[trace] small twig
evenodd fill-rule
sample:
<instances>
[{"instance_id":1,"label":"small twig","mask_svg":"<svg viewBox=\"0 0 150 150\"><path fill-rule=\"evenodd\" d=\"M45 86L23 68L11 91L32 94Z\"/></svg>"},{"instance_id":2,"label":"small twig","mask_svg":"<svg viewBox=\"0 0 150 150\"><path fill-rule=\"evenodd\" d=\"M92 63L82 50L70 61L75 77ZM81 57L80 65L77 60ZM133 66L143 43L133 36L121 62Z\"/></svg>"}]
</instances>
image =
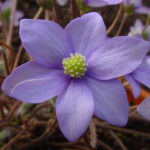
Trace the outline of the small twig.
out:
<instances>
[{"instance_id":1,"label":"small twig","mask_svg":"<svg viewBox=\"0 0 150 150\"><path fill-rule=\"evenodd\" d=\"M43 103L42 104L37 106L30 114L29 118L32 118L37 112L38 111L43 108L45 107L49 107L52 106L51 103L47 102Z\"/></svg>"},{"instance_id":2,"label":"small twig","mask_svg":"<svg viewBox=\"0 0 150 150\"><path fill-rule=\"evenodd\" d=\"M36 121L35 125L37 126L42 125L46 126L47 125L47 121Z\"/></svg>"},{"instance_id":3,"label":"small twig","mask_svg":"<svg viewBox=\"0 0 150 150\"><path fill-rule=\"evenodd\" d=\"M14 144L20 137L25 131L25 129L21 130L18 134L17 133L15 137L11 138L11 140L5 145L0 149L2 150L6 150Z\"/></svg>"},{"instance_id":4,"label":"small twig","mask_svg":"<svg viewBox=\"0 0 150 150\"><path fill-rule=\"evenodd\" d=\"M80 146L77 145L73 147L78 149L76 150L91 150L89 148L84 146Z\"/></svg>"},{"instance_id":5,"label":"small twig","mask_svg":"<svg viewBox=\"0 0 150 150\"><path fill-rule=\"evenodd\" d=\"M113 131L111 131L113 130L109 131L110 135L115 139L122 150L128 150L123 143Z\"/></svg>"},{"instance_id":6,"label":"small twig","mask_svg":"<svg viewBox=\"0 0 150 150\"><path fill-rule=\"evenodd\" d=\"M2 104L4 105L5 109L9 111L10 109L9 104L7 103Z\"/></svg>"},{"instance_id":7,"label":"small twig","mask_svg":"<svg viewBox=\"0 0 150 150\"><path fill-rule=\"evenodd\" d=\"M37 12L33 18L34 19L40 18L39 17L42 13L44 9L43 7L40 7Z\"/></svg>"},{"instance_id":8,"label":"small twig","mask_svg":"<svg viewBox=\"0 0 150 150\"><path fill-rule=\"evenodd\" d=\"M5 42L7 36L7 32L6 23L5 24L3 20L1 20L2 24L2 38ZM0 11L0 13L1 13L1 12Z\"/></svg>"},{"instance_id":9,"label":"small twig","mask_svg":"<svg viewBox=\"0 0 150 150\"><path fill-rule=\"evenodd\" d=\"M77 144L78 143L68 142L61 143L59 142L52 142L47 144L50 146L63 147L69 147Z\"/></svg>"},{"instance_id":10,"label":"small twig","mask_svg":"<svg viewBox=\"0 0 150 150\"><path fill-rule=\"evenodd\" d=\"M19 125L8 123L10 122L0 122L0 129L6 127L10 127L18 129L21 129Z\"/></svg>"},{"instance_id":11,"label":"small twig","mask_svg":"<svg viewBox=\"0 0 150 150\"><path fill-rule=\"evenodd\" d=\"M0 109L1 119L4 120L5 119L5 115L3 107L3 105L0 105Z\"/></svg>"},{"instance_id":12,"label":"small twig","mask_svg":"<svg viewBox=\"0 0 150 150\"><path fill-rule=\"evenodd\" d=\"M6 71L6 75L9 75L9 71L8 62L6 54L4 50L0 48L0 54L1 52L4 60L4 62Z\"/></svg>"},{"instance_id":13,"label":"small twig","mask_svg":"<svg viewBox=\"0 0 150 150\"><path fill-rule=\"evenodd\" d=\"M119 27L115 36L118 36L121 32L123 28L127 18L127 14L125 13L124 13L121 23Z\"/></svg>"},{"instance_id":14,"label":"small twig","mask_svg":"<svg viewBox=\"0 0 150 150\"><path fill-rule=\"evenodd\" d=\"M114 126L108 125L105 123L100 123L99 121L95 120L96 124L100 126L101 127L108 129L110 129L118 131L129 134L130 134L134 135L132 134L145 137L150 138L150 134L148 133L144 133L139 131L127 129Z\"/></svg>"},{"instance_id":15,"label":"small twig","mask_svg":"<svg viewBox=\"0 0 150 150\"><path fill-rule=\"evenodd\" d=\"M135 116L137 111L135 110L134 110L130 112L129 117L131 117Z\"/></svg>"},{"instance_id":16,"label":"small twig","mask_svg":"<svg viewBox=\"0 0 150 150\"><path fill-rule=\"evenodd\" d=\"M72 17L73 19L77 17L77 7L76 0L71 0L72 8Z\"/></svg>"},{"instance_id":17,"label":"small twig","mask_svg":"<svg viewBox=\"0 0 150 150\"><path fill-rule=\"evenodd\" d=\"M18 52L16 56L16 58L14 62L14 64L12 70L16 67L17 67L21 54L23 50L23 46L21 45L18 50ZM42 7L40 7L37 12L33 18L34 19L40 18L39 17L43 11L44 8Z\"/></svg>"},{"instance_id":18,"label":"small twig","mask_svg":"<svg viewBox=\"0 0 150 150\"><path fill-rule=\"evenodd\" d=\"M110 26L107 31L107 35L108 34L112 31L116 24L122 12L123 8L123 3L121 3L119 8L117 12L117 14L115 18Z\"/></svg>"},{"instance_id":19,"label":"small twig","mask_svg":"<svg viewBox=\"0 0 150 150\"><path fill-rule=\"evenodd\" d=\"M55 114L53 118L49 120L46 131L43 133L45 134L43 134L39 137L37 138L32 140L31 143L36 143L47 137L47 136L52 134L53 132L51 131L53 131L55 127L57 122L56 118Z\"/></svg>"},{"instance_id":20,"label":"small twig","mask_svg":"<svg viewBox=\"0 0 150 150\"><path fill-rule=\"evenodd\" d=\"M2 38L5 42L7 35L6 22L1 18L3 18L2 15L2 11L0 7L0 19L2 32Z\"/></svg>"},{"instance_id":21,"label":"small twig","mask_svg":"<svg viewBox=\"0 0 150 150\"><path fill-rule=\"evenodd\" d=\"M13 3L13 8L11 13L12 15L12 17L10 17L9 32L8 33L7 42L6 42L9 46L11 44L12 36L14 24L14 22L16 14L17 4L18 0L14 0Z\"/></svg>"},{"instance_id":22,"label":"small twig","mask_svg":"<svg viewBox=\"0 0 150 150\"><path fill-rule=\"evenodd\" d=\"M131 106L130 109L130 110L134 110L139 106L137 105L133 105L135 106Z\"/></svg>"},{"instance_id":23,"label":"small twig","mask_svg":"<svg viewBox=\"0 0 150 150\"><path fill-rule=\"evenodd\" d=\"M14 62L13 67L11 70L11 71L15 68L17 67L19 60L20 57L23 49L23 46L21 45L18 50L18 52L16 56L16 58Z\"/></svg>"},{"instance_id":24,"label":"small twig","mask_svg":"<svg viewBox=\"0 0 150 150\"><path fill-rule=\"evenodd\" d=\"M49 10L47 8L45 11L45 18L44 16L45 20L49 20L50 19L49 16Z\"/></svg>"},{"instance_id":25,"label":"small twig","mask_svg":"<svg viewBox=\"0 0 150 150\"><path fill-rule=\"evenodd\" d=\"M9 52L13 54L14 52L14 50L7 44L3 41L0 40L0 45L8 49L9 51Z\"/></svg>"},{"instance_id":26,"label":"small twig","mask_svg":"<svg viewBox=\"0 0 150 150\"><path fill-rule=\"evenodd\" d=\"M98 139L97 144L103 147L107 150L115 150L112 148L108 145L102 141L100 139L99 141Z\"/></svg>"},{"instance_id":27,"label":"small twig","mask_svg":"<svg viewBox=\"0 0 150 150\"><path fill-rule=\"evenodd\" d=\"M59 22L59 15L57 6L56 1L57 0L52 0L52 7L53 5L52 10L53 17L52 17L54 21Z\"/></svg>"},{"instance_id":28,"label":"small twig","mask_svg":"<svg viewBox=\"0 0 150 150\"><path fill-rule=\"evenodd\" d=\"M90 144L92 148L96 148L97 139L96 128L95 123L96 122L92 121L89 127L90 133Z\"/></svg>"},{"instance_id":29,"label":"small twig","mask_svg":"<svg viewBox=\"0 0 150 150\"><path fill-rule=\"evenodd\" d=\"M3 41L0 41L0 44L1 46L6 48L6 50L9 50L9 54L11 54L11 57L9 63L8 60L9 57L7 57L8 52L7 55L5 52L6 56L7 64L9 64L11 65L8 65L8 69L10 73L11 69L9 66L10 66L13 64L14 54L14 50L8 45Z\"/></svg>"},{"instance_id":30,"label":"small twig","mask_svg":"<svg viewBox=\"0 0 150 150\"><path fill-rule=\"evenodd\" d=\"M17 102L13 105L11 110L8 114L6 118L7 121L12 119L13 116L17 110L21 103L20 101L15 101Z\"/></svg>"}]
</instances>

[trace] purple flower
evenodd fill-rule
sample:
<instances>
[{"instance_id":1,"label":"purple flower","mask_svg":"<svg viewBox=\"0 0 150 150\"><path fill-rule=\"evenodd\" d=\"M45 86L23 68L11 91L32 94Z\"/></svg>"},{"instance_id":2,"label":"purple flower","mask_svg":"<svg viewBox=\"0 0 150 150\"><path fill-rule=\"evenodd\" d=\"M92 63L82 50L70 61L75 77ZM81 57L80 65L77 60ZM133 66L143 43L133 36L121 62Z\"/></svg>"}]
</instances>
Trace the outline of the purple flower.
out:
<instances>
[{"instance_id":1,"label":"purple flower","mask_svg":"<svg viewBox=\"0 0 150 150\"><path fill-rule=\"evenodd\" d=\"M142 64L133 72L125 76L125 77L128 81L130 84L131 85L133 94L135 98L139 98L138 97L140 94L141 88L139 83L141 83L149 88L150 88L150 75L149 77L150 71L150 58L148 55L144 60ZM130 36L139 38L144 39L150 41L150 25L146 26L144 26L142 22L138 19L137 21L136 19L134 26L130 28L130 33L128 35Z\"/></svg>"},{"instance_id":2,"label":"purple flower","mask_svg":"<svg viewBox=\"0 0 150 150\"><path fill-rule=\"evenodd\" d=\"M135 22L134 27L133 25L130 29L130 33L129 31L128 36L132 36L145 39L146 40L150 41L150 25L144 26L142 22L140 21L142 20L137 19Z\"/></svg>"},{"instance_id":3,"label":"purple flower","mask_svg":"<svg viewBox=\"0 0 150 150\"><path fill-rule=\"evenodd\" d=\"M142 1L143 0L124 0L125 6L126 6L128 11L129 11L130 14L131 11L135 11L137 13L141 14L145 14L150 15L150 8L148 7L143 6Z\"/></svg>"},{"instance_id":4,"label":"purple flower","mask_svg":"<svg viewBox=\"0 0 150 150\"><path fill-rule=\"evenodd\" d=\"M149 88L150 88L150 58L148 55L144 60L142 64L133 72L132 73L125 76L125 77L131 85L134 97L137 98L139 96L141 89L139 83L141 83Z\"/></svg>"},{"instance_id":5,"label":"purple flower","mask_svg":"<svg viewBox=\"0 0 150 150\"><path fill-rule=\"evenodd\" d=\"M115 5L120 3L124 1L122 0L84 0L84 2L88 5L92 7L100 7L108 5Z\"/></svg>"},{"instance_id":6,"label":"purple flower","mask_svg":"<svg viewBox=\"0 0 150 150\"><path fill-rule=\"evenodd\" d=\"M115 5L120 3L124 1L122 0L83 0L88 6L93 7L100 7L108 5ZM67 3L66 2L69 0L55 0L57 1L59 5L63 5Z\"/></svg>"},{"instance_id":7,"label":"purple flower","mask_svg":"<svg viewBox=\"0 0 150 150\"><path fill-rule=\"evenodd\" d=\"M142 22L140 21L142 20L137 19L134 24L134 26L130 27L130 33L129 31L128 36L133 36L141 38L144 28L144 26Z\"/></svg>"},{"instance_id":8,"label":"purple flower","mask_svg":"<svg viewBox=\"0 0 150 150\"><path fill-rule=\"evenodd\" d=\"M68 0L56 0L57 3L62 6L66 4Z\"/></svg>"},{"instance_id":9,"label":"purple flower","mask_svg":"<svg viewBox=\"0 0 150 150\"><path fill-rule=\"evenodd\" d=\"M9 95L24 102L31 103L40 103L57 96L56 103L56 113L60 128L63 133L68 140L74 141L80 137L87 129L93 114L113 125L123 126L127 123L128 117L128 103L125 90L122 83L115 78L133 72L142 62L149 48L149 43L143 40L137 38L122 36L109 39L106 36L106 29L102 17L97 13L89 13L71 21L64 30L57 24L51 21L27 19L21 21L20 28L20 35L23 45L28 53L34 58L34 61L29 62L18 67L7 77L2 86L3 91Z\"/></svg>"},{"instance_id":10,"label":"purple flower","mask_svg":"<svg viewBox=\"0 0 150 150\"><path fill-rule=\"evenodd\" d=\"M139 105L137 109L138 113L146 119L150 121L150 97L147 98Z\"/></svg>"},{"instance_id":11,"label":"purple flower","mask_svg":"<svg viewBox=\"0 0 150 150\"><path fill-rule=\"evenodd\" d=\"M126 6L130 5L134 5L135 8L141 7L142 5L142 0L124 0L124 2Z\"/></svg>"},{"instance_id":12,"label":"purple flower","mask_svg":"<svg viewBox=\"0 0 150 150\"><path fill-rule=\"evenodd\" d=\"M150 7L149 7L141 6L143 7L139 7L136 11L137 13L142 14L150 15Z\"/></svg>"},{"instance_id":13,"label":"purple flower","mask_svg":"<svg viewBox=\"0 0 150 150\"><path fill-rule=\"evenodd\" d=\"M6 0L4 3L0 2L0 13L2 14L3 18L3 20L7 22L8 20L9 22L9 18L12 17L12 13L10 12L12 12L13 0ZM16 11L14 23L15 26L19 26L19 20L23 17L23 13L20 11ZM2 24L0 21L0 26Z\"/></svg>"}]
</instances>

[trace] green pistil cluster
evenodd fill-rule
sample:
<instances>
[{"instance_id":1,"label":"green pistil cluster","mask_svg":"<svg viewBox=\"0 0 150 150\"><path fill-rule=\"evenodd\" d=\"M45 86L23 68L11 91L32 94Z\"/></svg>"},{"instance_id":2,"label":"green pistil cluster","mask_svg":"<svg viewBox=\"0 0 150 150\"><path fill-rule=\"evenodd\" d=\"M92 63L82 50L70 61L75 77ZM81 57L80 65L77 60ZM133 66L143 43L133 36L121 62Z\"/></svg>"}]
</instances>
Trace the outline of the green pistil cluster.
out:
<instances>
[{"instance_id":1,"label":"green pistil cluster","mask_svg":"<svg viewBox=\"0 0 150 150\"><path fill-rule=\"evenodd\" d=\"M86 59L85 56L82 55L78 53L74 53L76 54L70 54L70 57L68 57L64 59L63 60L62 65L63 63L64 72L65 74L69 74L71 76L69 77L81 78L83 75L84 77L84 75L87 70L86 66L87 67L86 61L85 63Z\"/></svg>"}]
</instances>

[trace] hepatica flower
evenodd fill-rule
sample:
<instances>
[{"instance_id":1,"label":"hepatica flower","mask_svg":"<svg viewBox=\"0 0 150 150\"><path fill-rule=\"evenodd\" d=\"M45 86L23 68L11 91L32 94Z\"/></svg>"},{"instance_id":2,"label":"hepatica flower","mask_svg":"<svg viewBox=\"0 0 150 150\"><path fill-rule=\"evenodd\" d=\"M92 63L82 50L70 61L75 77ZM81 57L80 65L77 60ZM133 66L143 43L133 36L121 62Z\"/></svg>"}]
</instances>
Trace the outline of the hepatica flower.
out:
<instances>
[{"instance_id":1,"label":"hepatica flower","mask_svg":"<svg viewBox=\"0 0 150 150\"><path fill-rule=\"evenodd\" d=\"M133 25L130 29L130 32L127 34L130 36L132 36L145 39L146 40L150 41L150 25L144 26L146 25L142 25L144 24L140 21L142 20L137 19L135 22L134 27Z\"/></svg>"},{"instance_id":2,"label":"hepatica flower","mask_svg":"<svg viewBox=\"0 0 150 150\"><path fill-rule=\"evenodd\" d=\"M68 0L56 0L57 3L62 6L66 4Z\"/></svg>"},{"instance_id":3,"label":"hepatica flower","mask_svg":"<svg viewBox=\"0 0 150 150\"><path fill-rule=\"evenodd\" d=\"M84 2L88 5L92 7L100 7L108 5L115 5L120 3L124 1L122 0L84 0Z\"/></svg>"},{"instance_id":4,"label":"hepatica flower","mask_svg":"<svg viewBox=\"0 0 150 150\"><path fill-rule=\"evenodd\" d=\"M12 13L13 0L6 0L4 3L0 2L0 9L1 19L6 23L8 23L10 19L11 16L12 18L12 14L11 11ZM16 11L14 23L15 26L18 26L19 24L19 20L23 17L23 13L20 11ZM2 24L0 21L0 26Z\"/></svg>"},{"instance_id":5,"label":"hepatica flower","mask_svg":"<svg viewBox=\"0 0 150 150\"><path fill-rule=\"evenodd\" d=\"M145 14L150 15L150 8L145 6L143 6L142 1L143 0L124 0L125 5L126 7L125 8L128 14L129 13L130 14L134 12L141 14Z\"/></svg>"},{"instance_id":6,"label":"hepatica flower","mask_svg":"<svg viewBox=\"0 0 150 150\"><path fill-rule=\"evenodd\" d=\"M115 78L129 73L139 66L148 51L149 45L147 42L136 38L124 36L110 39L106 38L106 29L102 17L97 13L92 12L84 15L71 21L64 29L54 22L53 21L26 19L21 21L20 28L20 35L23 45L28 53L34 58L34 61L29 62L18 67L7 77L2 86L3 91L10 96L27 103L40 103L57 96L56 103L56 113L60 129L68 140L73 141L77 140L87 129L93 114L113 125L123 126L127 123L128 117L128 104L125 90L123 85Z\"/></svg>"},{"instance_id":7,"label":"hepatica flower","mask_svg":"<svg viewBox=\"0 0 150 150\"><path fill-rule=\"evenodd\" d=\"M134 27L133 25L130 29L130 32L127 34L130 36L132 36L145 39L146 40L150 41L150 25L148 25L144 26L142 22L140 21L142 20L137 19L135 22Z\"/></svg>"},{"instance_id":8,"label":"hepatica flower","mask_svg":"<svg viewBox=\"0 0 150 150\"><path fill-rule=\"evenodd\" d=\"M135 98L139 98L138 97L140 94L141 88L139 83L140 83L146 86L146 87L150 88L150 58L148 55L143 61L139 67L131 73L125 76L125 77L128 81L130 84L132 88L132 91ZM136 19L134 26L130 28L130 33L128 35L130 36L139 38L144 39L148 41L150 41L150 25L146 26L144 26L142 22L138 19L137 21Z\"/></svg>"},{"instance_id":9,"label":"hepatica flower","mask_svg":"<svg viewBox=\"0 0 150 150\"><path fill-rule=\"evenodd\" d=\"M146 119L150 121L150 97L147 98L139 105L137 109L138 113L144 117Z\"/></svg>"},{"instance_id":10,"label":"hepatica flower","mask_svg":"<svg viewBox=\"0 0 150 150\"><path fill-rule=\"evenodd\" d=\"M147 87L150 88L150 58L148 55L141 64L136 70L129 74L125 76L125 77L131 85L134 97L137 98L140 94L141 89L139 83L141 83Z\"/></svg>"},{"instance_id":11,"label":"hepatica flower","mask_svg":"<svg viewBox=\"0 0 150 150\"><path fill-rule=\"evenodd\" d=\"M115 5L120 3L124 1L122 0L83 0L85 3L86 4L91 7L100 7L108 5ZM63 5L69 0L56 0L59 5Z\"/></svg>"}]
</instances>

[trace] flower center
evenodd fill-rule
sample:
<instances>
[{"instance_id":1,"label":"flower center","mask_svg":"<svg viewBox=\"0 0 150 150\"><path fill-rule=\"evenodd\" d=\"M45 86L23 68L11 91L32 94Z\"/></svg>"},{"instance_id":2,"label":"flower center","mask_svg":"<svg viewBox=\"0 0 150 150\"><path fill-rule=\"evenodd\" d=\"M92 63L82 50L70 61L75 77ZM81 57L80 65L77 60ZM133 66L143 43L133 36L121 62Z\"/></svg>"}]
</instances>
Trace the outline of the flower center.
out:
<instances>
[{"instance_id":1,"label":"flower center","mask_svg":"<svg viewBox=\"0 0 150 150\"><path fill-rule=\"evenodd\" d=\"M86 59L85 56L82 55L78 53L72 54L71 52L70 57L64 58L62 64L63 64L64 72L65 74L69 74L71 76L69 77L81 78L83 75L84 77L84 75L87 70L86 66L87 67L86 61L85 63Z\"/></svg>"}]
</instances>

